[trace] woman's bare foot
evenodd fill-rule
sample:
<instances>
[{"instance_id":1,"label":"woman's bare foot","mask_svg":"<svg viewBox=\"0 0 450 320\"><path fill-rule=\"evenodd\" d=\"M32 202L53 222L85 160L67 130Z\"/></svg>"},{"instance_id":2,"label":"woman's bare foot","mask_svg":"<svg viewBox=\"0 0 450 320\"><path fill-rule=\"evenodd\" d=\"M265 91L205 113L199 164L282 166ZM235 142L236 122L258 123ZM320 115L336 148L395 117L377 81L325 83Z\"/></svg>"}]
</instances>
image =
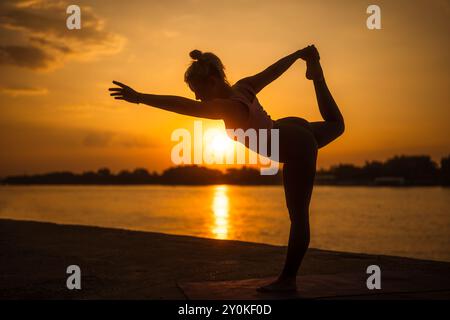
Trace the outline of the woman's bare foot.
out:
<instances>
[{"instance_id":1,"label":"woman's bare foot","mask_svg":"<svg viewBox=\"0 0 450 320\"><path fill-rule=\"evenodd\" d=\"M324 79L323 71L320 64L320 57L319 53L317 49L314 45L311 45L302 50L304 50L304 58L303 58L306 62L307 65L306 78L310 80L315 80L319 81Z\"/></svg>"},{"instance_id":2,"label":"woman's bare foot","mask_svg":"<svg viewBox=\"0 0 450 320\"><path fill-rule=\"evenodd\" d=\"M290 292L296 292L297 290L296 282L296 278L278 278L278 279L271 283L267 285L255 289L259 292Z\"/></svg>"}]
</instances>

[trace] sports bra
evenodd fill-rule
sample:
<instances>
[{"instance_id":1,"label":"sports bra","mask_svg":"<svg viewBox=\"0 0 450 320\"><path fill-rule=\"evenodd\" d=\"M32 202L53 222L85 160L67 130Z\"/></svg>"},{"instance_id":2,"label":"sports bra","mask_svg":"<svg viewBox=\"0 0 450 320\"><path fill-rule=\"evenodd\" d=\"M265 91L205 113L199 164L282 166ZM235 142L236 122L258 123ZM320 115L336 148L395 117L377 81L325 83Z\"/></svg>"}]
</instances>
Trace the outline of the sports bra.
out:
<instances>
[{"instance_id":1,"label":"sports bra","mask_svg":"<svg viewBox=\"0 0 450 320\"><path fill-rule=\"evenodd\" d=\"M232 87L234 92L229 99L239 101L244 104L248 107L249 114L246 125L242 129L246 130L252 128L256 130L261 129L273 129L273 121L264 109L257 98L256 93L251 85L243 81L237 81ZM236 128L231 128L227 127L227 129L238 129Z\"/></svg>"},{"instance_id":2,"label":"sports bra","mask_svg":"<svg viewBox=\"0 0 450 320\"><path fill-rule=\"evenodd\" d=\"M274 127L274 122L264 109L257 99L255 91L252 86L244 81L238 81L232 86L233 92L229 99L241 102L248 107L248 118L243 128L235 128L230 126L225 122L226 129L236 130L241 129L245 132L249 129L256 129L256 145L252 145L247 137L244 141L237 139L233 132L227 132L228 137L243 144L248 148L258 153L260 143L259 139L261 134L260 129L267 129L265 138L270 139L271 131Z\"/></svg>"}]
</instances>

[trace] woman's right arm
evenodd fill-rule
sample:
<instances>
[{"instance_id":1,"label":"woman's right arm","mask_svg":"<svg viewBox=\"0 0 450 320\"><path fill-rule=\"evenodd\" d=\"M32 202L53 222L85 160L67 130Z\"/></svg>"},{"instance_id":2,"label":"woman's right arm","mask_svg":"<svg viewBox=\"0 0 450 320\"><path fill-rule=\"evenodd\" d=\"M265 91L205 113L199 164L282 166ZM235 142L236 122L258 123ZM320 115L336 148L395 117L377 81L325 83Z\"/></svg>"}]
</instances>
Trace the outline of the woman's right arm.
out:
<instances>
[{"instance_id":1,"label":"woman's right arm","mask_svg":"<svg viewBox=\"0 0 450 320\"><path fill-rule=\"evenodd\" d=\"M253 76L247 77L240 80L247 83L252 86L252 87L257 94L260 91L266 86L275 80L280 76L298 59L303 57L303 50L299 50L279 60L261 72Z\"/></svg>"},{"instance_id":2,"label":"woman's right arm","mask_svg":"<svg viewBox=\"0 0 450 320\"><path fill-rule=\"evenodd\" d=\"M242 111L242 107L240 103L227 99L215 99L205 102L201 102L180 96L168 95L145 94L138 92L126 85L117 81L112 82L119 87L109 89L111 96L118 100L124 100L133 103L140 103L161 109L185 115L216 120L223 119L241 117Z\"/></svg>"}]
</instances>

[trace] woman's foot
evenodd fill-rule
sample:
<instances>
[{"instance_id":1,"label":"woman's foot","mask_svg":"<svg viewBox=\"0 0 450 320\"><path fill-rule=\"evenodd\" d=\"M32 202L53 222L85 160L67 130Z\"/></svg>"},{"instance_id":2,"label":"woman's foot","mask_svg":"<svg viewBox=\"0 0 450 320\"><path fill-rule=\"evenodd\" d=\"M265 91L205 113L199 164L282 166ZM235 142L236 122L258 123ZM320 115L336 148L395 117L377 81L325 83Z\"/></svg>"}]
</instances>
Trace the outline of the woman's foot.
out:
<instances>
[{"instance_id":1,"label":"woman's foot","mask_svg":"<svg viewBox=\"0 0 450 320\"><path fill-rule=\"evenodd\" d=\"M264 293L275 292L283 293L292 292L296 292L297 290L296 282L296 278L278 278L278 279L271 283L267 285L260 287L256 289L258 292L266 292Z\"/></svg>"},{"instance_id":2,"label":"woman's foot","mask_svg":"<svg viewBox=\"0 0 450 320\"><path fill-rule=\"evenodd\" d=\"M320 56L318 51L316 47L314 45L310 45L312 46L309 46L304 49L303 58L306 62L307 65L306 78L310 80L315 80L319 81L324 79L323 71L320 64L319 59L320 61Z\"/></svg>"}]
</instances>

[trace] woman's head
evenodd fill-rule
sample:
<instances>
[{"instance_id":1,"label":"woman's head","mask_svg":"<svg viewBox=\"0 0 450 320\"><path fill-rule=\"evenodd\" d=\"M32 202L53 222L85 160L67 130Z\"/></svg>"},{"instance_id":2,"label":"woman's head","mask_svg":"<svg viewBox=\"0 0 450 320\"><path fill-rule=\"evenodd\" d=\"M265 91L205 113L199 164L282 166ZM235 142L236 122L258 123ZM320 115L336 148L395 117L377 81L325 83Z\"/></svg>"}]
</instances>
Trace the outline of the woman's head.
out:
<instances>
[{"instance_id":1,"label":"woman's head","mask_svg":"<svg viewBox=\"0 0 450 320\"><path fill-rule=\"evenodd\" d=\"M203 53L198 50L192 50L189 55L194 60L185 72L184 79L191 89L196 95L196 99L205 100L209 100L217 96L217 92L223 84L228 84L224 70L225 68L220 59L215 54L208 52Z\"/></svg>"}]
</instances>

